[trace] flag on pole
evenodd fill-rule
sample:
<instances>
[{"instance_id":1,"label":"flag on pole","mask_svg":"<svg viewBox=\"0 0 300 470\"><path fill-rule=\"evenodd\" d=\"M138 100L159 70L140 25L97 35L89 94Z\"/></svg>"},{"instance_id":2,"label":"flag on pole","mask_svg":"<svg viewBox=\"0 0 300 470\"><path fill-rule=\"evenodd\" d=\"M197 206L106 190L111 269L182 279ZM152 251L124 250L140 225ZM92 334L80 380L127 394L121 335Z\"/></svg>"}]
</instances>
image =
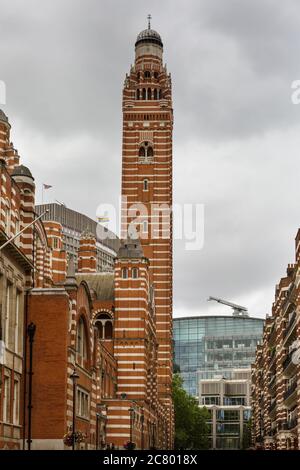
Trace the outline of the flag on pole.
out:
<instances>
[{"instance_id":1,"label":"flag on pole","mask_svg":"<svg viewBox=\"0 0 300 470\"><path fill-rule=\"evenodd\" d=\"M49 189L53 187L51 186L53 185L43 184L43 188L45 189Z\"/></svg>"}]
</instances>

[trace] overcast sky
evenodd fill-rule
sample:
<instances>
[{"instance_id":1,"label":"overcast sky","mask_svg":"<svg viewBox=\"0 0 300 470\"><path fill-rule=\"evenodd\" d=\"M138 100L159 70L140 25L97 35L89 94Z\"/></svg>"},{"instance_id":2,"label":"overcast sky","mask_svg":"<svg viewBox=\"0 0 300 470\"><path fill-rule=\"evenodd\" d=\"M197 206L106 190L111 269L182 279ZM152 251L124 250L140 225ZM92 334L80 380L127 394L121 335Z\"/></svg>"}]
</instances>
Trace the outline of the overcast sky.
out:
<instances>
[{"instance_id":1,"label":"overcast sky","mask_svg":"<svg viewBox=\"0 0 300 470\"><path fill-rule=\"evenodd\" d=\"M30 167L36 180L38 201L41 202L41 186L43 182L54 186L47 193L47 203L58 199L71 208L95 217L97 206L104 202L117 204L120 191L121 171L121 95L124 78L134 60L134 44L137 34L146 27L146 15L152 13L152 27L161 34L164 44L164 59L172 75L174 114L174 202L179 203L202 203L205 207L205 238L203 250L186 252L183 242L175 242L174 265L174 316L214 313L232 313L230 309L206 301L210 294L247 306L252 315L263 316L270 311L276 283L285 273L287 263L294 261L294 240L300 221L299 186L300 164L300 107L291 103L291 83L300 77L300 6L298 0L273 1L269 0L151 0L80 0L0 0L0 79L5 81L7 89L7 103L3 108L12 123L12 139L22 158L22 163Z\"/></svg>"}]
</instances>

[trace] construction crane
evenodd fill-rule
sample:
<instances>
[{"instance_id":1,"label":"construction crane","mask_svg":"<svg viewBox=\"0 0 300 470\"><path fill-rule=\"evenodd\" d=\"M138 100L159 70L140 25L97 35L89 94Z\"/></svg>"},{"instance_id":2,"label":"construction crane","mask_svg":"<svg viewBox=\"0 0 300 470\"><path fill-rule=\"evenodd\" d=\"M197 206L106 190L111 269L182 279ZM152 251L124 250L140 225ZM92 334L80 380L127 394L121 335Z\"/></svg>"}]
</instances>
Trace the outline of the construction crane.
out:
<instances>
[{"instance_id":1,"label":"construction crane","mask_svg":"<svg viewBox=\"0 0 300 470\"><path fill-rule=\"evenodd\" d=\"M208 301L215 301L221 304L226 305L232 308L233 310L233 315L236 316L248 316L248 312L247 308L233 303L227 301L219 298L209 296Z\"/></svg>"}]
</instances>

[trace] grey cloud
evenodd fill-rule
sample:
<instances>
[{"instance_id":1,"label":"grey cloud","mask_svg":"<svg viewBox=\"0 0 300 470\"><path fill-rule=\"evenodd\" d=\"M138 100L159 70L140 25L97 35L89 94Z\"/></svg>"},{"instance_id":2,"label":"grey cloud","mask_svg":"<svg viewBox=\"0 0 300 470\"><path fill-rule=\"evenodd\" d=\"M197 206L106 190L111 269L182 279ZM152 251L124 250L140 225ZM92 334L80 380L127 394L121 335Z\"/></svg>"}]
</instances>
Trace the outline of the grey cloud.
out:
<instances>
[{"instance_id":1,"label":"grey cloud","mask_svg":"<svg viewBox=\"0 0 300 470\"><path fill-rule=\"evenodd\" d=\"M175 123L174 144L174 176L175 202L203 202L206 208L204 249L200 252L187 253L182 242L175 242L175 312L202 313L215 311L215 306L206 303L206 296L213 294L244 303L257 315L270 310L275 284L284 273L286 264L293 260L293 240L299 221L297 176L300 170L298 160L300 106L290 105L291 82L300 77L299 60L299 9L296 1L272 2L268 0L223 1L209 0L181 2L177 0L152 0L153 27L161 33L165 48L165 59L173 78ZM39 199L42 181L53 185L53 190L47 193L47 198L61 200L71 207L94 217L99 202L117 202L120 190L121 148L121 93L124 78L134 60L134 44L137 33L146 26L146 16L149 12L149 1L96 0L46 0L42 2L34 0L1 1L0 32L0 78L7 84L7 104L4 109L9 116L13 127L12 138L25 164L29 164L36 178Z\"/></svg>"}]
</instances>

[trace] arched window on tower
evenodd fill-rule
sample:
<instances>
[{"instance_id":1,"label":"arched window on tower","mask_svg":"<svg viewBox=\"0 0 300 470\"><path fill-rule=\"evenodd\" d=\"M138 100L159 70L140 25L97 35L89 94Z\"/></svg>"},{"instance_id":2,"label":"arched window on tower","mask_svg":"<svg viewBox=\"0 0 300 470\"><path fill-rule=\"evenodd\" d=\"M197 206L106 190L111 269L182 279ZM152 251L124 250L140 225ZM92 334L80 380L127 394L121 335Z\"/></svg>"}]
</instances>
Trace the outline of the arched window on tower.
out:
<instances>
[{"instance_id":1,"label":"arched window on tower","mask_svg":"<svg viewBox=\"0 0 300 470\"><path fill-rule=\"evenodd\" d=\"M158 93L157 89L154 89L154 100L157 100L158 98Z\"/></svg>"},{"instance_id":2,"label":"arched window on tower","mask_svg":"<svg viewBox=\"0 0 300 470\"><path fill-rule=\"evenodd\" d=\"M142 163L151 163L154 155L153 148L150 144L149 146L149 142L146 141L140 146L139 151L139 162Z\"/></svg>"},{"instance_id":3,"label":"arched window on tower","mask_svg":"<svg viewBox=\"0 0 300 470\"><path fill-rule=\"evenodd\" d=\"M123 269L122 267L122 277L123 279L127 279L128 277L128 270L125 266Z\"/></svg>"},{"instance_id":4,"label":"arched window on tower","mask_svg":"<svg viewBox=\"0 0 300 470\"><path fill-rule=\"evenodd\" d=\"M152 99L152 92L151 88L148 88L147 95L147 99L150 100Z\"/></svg>"},{"instance_id":5,"label":"arched window on tower","mask_svg":"<svg viewBox=\"0 0 300 470\"><path fill-rule=\"evenodd\" d=\"M134 267L133 269L132 267L132 277L133 279L137 279L138 277L138 268Z\"/></svg>"},{"instance_id":6,"label":"arched window on tower","mask_svg":"<svg viewBox=\"0 0 300 470\"><path fill-rule=\"evenodd\" d=\"M148 179L144 179L143 182L143 189L144 191L148 191L149 190Z\"/></svg>"},{"instance_id":7,"label":"arched window on tower","mask_svg":"<svg viewBox=\"0 0 300 470\"><path fill-rule=\"evenodd\" d=\"M160 88L159 93L159 100L163 99L162 98L162 91Z\"/></svg>"},{"instance_id":8,"label":"arched window on tower","mask_svg":"<svg viewBox=\"0 0 300 470\"><path fill-rule=\"evenodd\" d=\"M81 316L78 322L76 336L76 348L77 352L83 359L87 359L87 340L85 326L83 317Z\"/></svg>"},{"instance_id":9,"label":"arched window on tower","mask_svg":"<svg viewBox=\"0 0 300 470\"><path fill-rule=\"evenodd\" d=\"M138 88L136 91L136 100L139 100L140 98L140 91Z\"/></svg>"},{"instance_id":10,"label":"arched window on tower","mask_svg":"<svg viewBox=\"0 0 300 470\"><path fill-rule=\"evenodd\" d=\"M143 88L142 93L142 99L145 100L147 99L146 94L146 90L147 89Z\"/></svg>"},{"instance_id":11,"label":"arched window on tower","mask_svg":"<svg viewBox=\"0 0 300 470\"><path fill-rule=\"evenodd\" d=\"M144 74L144 78L149 79L147 78L151 78L151 74L150 71L145 71Z\"/></svg>"}]
</instances>

